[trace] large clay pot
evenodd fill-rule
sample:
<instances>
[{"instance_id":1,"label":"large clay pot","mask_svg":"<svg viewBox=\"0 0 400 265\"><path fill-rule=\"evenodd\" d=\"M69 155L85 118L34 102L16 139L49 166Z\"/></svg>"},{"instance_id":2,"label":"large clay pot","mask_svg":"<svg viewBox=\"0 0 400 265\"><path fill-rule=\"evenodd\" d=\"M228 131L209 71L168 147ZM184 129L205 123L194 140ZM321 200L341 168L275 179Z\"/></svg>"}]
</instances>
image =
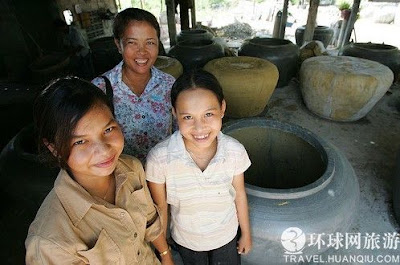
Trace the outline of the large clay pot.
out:
<instances>
[{"instance_id":1,"label":"large clay pot","mask_svg":"<svg viewBox=\"0 0 400 265\"><path fill-rule=\"evenodd\" d=\"M176 59L171 57L163 56L158 56L158 57L154 65L157 68L162 71L171 75L176 79L183 73L183 67L181 63Z\"/></svg>"},{"instance_id":2,"label":"large clay pot","mask_svg":"<svg viewBox=\"0 0 400 265\"><path fill-rule=\"evenodd\" d=\"M95 72L95 75L100 75L105 72L111 69L116 65L122 60L122 55L120 54L112 36L107 37L102 37L97 39L90 42L90 46L92 53L93 64Z\"/></svg>"},{"instance_id":3,"label":"large clay pot","mask_svg":"<svg viewBox=\"0 0 400 265\"><path fill-rule=\"evenodd\" d=\"M33 124L22 129L6 146L2 151L0 155L0 175L2 182L0 193L4 196L7 206L2 213L2 225L1 230L7 240L7 250L1 249L8 253L6 264L24 264L24 256L25 252L24 243L30 223L32 222L43 200L51 189L58 173L59 169L50 167L40 162L36 150L35 134L33 128Z\"/></svg>"},{"instance_id":4,"label":"large clay pot","mask_svg":"<svg viewBox=\"0 0 400 265\"><path fill-rule=\"evenodd\" d=\"M314 30L314 34L312 40L317 40L321 41L324 45L326 48L330 43L332 38L335 31L331 28L326 26L317 26ZM299 27L298 27L295 32L295 36L297 46L302 46L303 42L305 28L306 26L304 25Z\"/></svg>"},{"instance_id":5,"label":"large clay pot","mask_svg":"<svg viewBox=\"0 0 400 265\"><path fill-rule=\"evenodd\" d=\"M327 250L327 244L318 249L316 245L310 246L310 239L312 234L326 236L323 240L328 240L328 234L340 233L344 235L348 231L358 209L359 197L359 185L353 169L346 157L334 146L311 132L296 125L258 118L240 120L225 124L223 132L235 138L244 145L253 164L245 173L245 185L248 198L249 210L253 241L253 249L249 254L241 257L245 264L285 264L284 255L292 254L297 249L303 255L320 254ZM288 245L287 239L293 243ZM296 249L290 249L297 244Z\"/></svg>"},{"instance_id":6,"label":"large clay pot","mask_svg":"<svg viewBox=\"0 0 400 265\"><path fill-rule=\"evenodd\" d=\"M336 121L355 121L365 116L383 96L390 87L393 81L393 72L386 66L376 62L364 59L347 56L318 56L307 59L302 63L300 71L300 86L304 102L308 109L319 116L328 119Z\"/></svg>"},{"instance_id":7,"label":"large clay pot","mask_svg":"<svg viewBox=\"0 0 400 265\"><path fill-rule=\"evenodd\" d=\"M182 30L176 37L177 42L180 42L188 40L193 41L208 40L212 40L213 38L213 34L210 32L204 29L192 29L190 30Z\"/></svg>"},{"instance_id":8,"label":"large clay pot","mask_svg":"<svg viewBox=\"0 0 400 265\"><path fill-rule=\"evenodd\" d=\"M0 83L0 120L7 124L6 129L1 130L0 135L0 150L25 126L33 121L32 110L34 98L37 93L39 86L35 86L23 84L9 83Z\"/></svg>"},{"instance_id":9,"label":"large clay pot","mask_svg":"<svg viewBox=\"0 0 400 265\"><path fill-rule=\"evenodd\" d=\"M250 56L265 59L273 63L277 66L279 73L279 78L278 82L277 87L282 87L288 85L289 81L297 74L298 68L299 48L289 40L272 38L254 38L244 42L241 47L238 53L241 56Z\"/></svg>"},{"instance_id":10,"label":"large clay pot","mask_svg":"<svg viewBox=\"0 0 400 265\"><path fill-rule=\"evenodd\" d=\"M394 81L398 80L400 73L400 52L397 47L385 44L369 43L351 43L346 45L343 50L342 55L347 56L357 57L371 60L376 61L389 67L393 71L394 75Z\"/></svg>"},{"instance_id":11,"label":"large clay pot","mask_svg":"<svg viewBox=\"0 0 400 265\"><path fill-rule=\"evenodd\" d=\"M225 99L227 104L226 116L237 118L255 116L261 113L266 106L276 86L279 75L277 67L269 61L259 58L243 56L237 57L227 57L215 59L207 63L203 69L213 74L218 80L222 86Z\"/></svg>"},{"instance_id":12,"label":"large clay pot","mask_svg":"<svg viewBox=\"0 0 400 265\"><path fill-rule=\"evenodd\" d=\"M172 47L168 53L168 56L178 59L183 66L185 72L195 68L201 68L209 61L213 59L219 58L224 56L223 47L211 40L207 40L191 41L187 41L183 41Z\"/></svg>"},{"instance_id":13,"label":"large clay pot","mask_svg":"<svg viewBox=\"0 0 400 265\"><path fill-rule=\"evenodd\" d=\"M32 79L32 83L42 85L46 83L55 78L67 75L70 71L69 66L70 58L67 54L63 53L52 53L41 56L41 57L36 59L29 67L31 71Z\"/></svg>"}]
</instances>

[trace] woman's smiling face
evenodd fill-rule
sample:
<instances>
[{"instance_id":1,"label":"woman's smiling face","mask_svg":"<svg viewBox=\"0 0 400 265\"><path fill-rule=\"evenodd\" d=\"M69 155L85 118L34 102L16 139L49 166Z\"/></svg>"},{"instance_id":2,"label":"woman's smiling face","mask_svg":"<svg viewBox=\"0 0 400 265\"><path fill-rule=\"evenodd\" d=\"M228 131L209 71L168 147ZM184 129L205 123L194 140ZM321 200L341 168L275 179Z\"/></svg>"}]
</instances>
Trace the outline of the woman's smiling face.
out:
<instances>
[{"instance_id":1,"label":"woman's smiling face","mask_svg":"<svg viewBox=\"0 0 400 265\"><path fill-rule=\"evenodd\" d=\"M131 71L141 74L148 73L151 67L155 62L157 58L158 54L158 50L159 42L156 29L152 25L145 21L132 21L127 25L122 38L118 41L116 43L121 52L124 61L124 65Z\"/></svg>"},{"instance_id":2,"label":"woman's smiling face","mask_svg":"<svg viewBox=\"0 0 400 265\"><path fill-rule=\"evenodd\" d=\"M220 104L216 95L212 91L201 88L196 88L183 91L178 95L174 109L174 113L177 119L180 132L184 138L185 145L188 150L197 150L209 148L215 144L217 136L221 129L222 125L222 120L225 110L225 101Z\"/></svg>"},{"instance_id":3,"label":"woman's smiling face","mask_svg":"<svg viewBox=\"0 0 400 265\"><path fill-rule=\"evenodd\" d=\"M67 162L70 171L76 179L102 177L109 176L115 169L119 157L122 152L124 145L124 138L118 123L114 120L113 116L108 107L100 104L97 104L84 115L78 122L71 139L71 150Z\"/></svg>"}]
</instances>

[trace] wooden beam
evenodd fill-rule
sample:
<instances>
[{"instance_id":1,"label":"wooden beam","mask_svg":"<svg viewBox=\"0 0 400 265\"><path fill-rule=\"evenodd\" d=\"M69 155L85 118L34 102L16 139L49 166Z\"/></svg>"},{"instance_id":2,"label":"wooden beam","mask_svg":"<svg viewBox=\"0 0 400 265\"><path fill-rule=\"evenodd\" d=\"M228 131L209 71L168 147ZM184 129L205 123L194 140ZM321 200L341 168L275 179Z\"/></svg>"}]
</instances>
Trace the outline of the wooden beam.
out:
<instances>
[{"instance_id":1,"label":"wooden beam","mask_svg":"<svg viewBox=\"0 0 400 265\"><path fill-rule=\"evenodd\" d=\"M180 12L180 18L181 26L181 30L188 30L189 28L189 5L188 1L190 0L179 0Z\"/></svg>"},{"instance_id":2,"label":"wooden beam","mask_svg":"<svg viewBox=\"0 0 400 265\"><path fill-rule=\"evenodd\" d=\"M344 35L343 41L343 45L341 46L348 44L350 41L351 34L354 27L355 22L357 18L357 15L359 11L359 8L361 0L354 0L353 3L351 12L350 17L348 21Z\"/></svg>"},{"instance_id":3,"label":"wooden beam","mask_svg":"<svg viewBox=\"0 0 400 265\"><path fill-rule=\"evenodd\" d=\"M168 29L170 41L170 47L174 46L176 43L176 30L175 11L175 5L174 0L167 0L165 1L166 5L167 17Z\"/></svg>"},{"instance_id":4,"label":"wooden beam","mask_svg":"<svg viewBox=\"0 0 400 265\"><path fill-rule=\"evenodd\" d=\"M300 44L302 45L307 41L311 41L313 38L315 27L317 26L316 24L316 20L318 9L318 5L319 7L320 0L310 0L309 12L308 13L307 23L305 29L303 41L304 42Z\"/></svg>"},{"instance_id":5,"label":"wooden beam","mask_svg":"<svg viewBox=\"0 0 400 265\"><path fill-rule=\"evenodd\" d=\"M196 13L195 4L195 0L190 0L191 2L191 8L190 6L191 12L191 28L195 28L196 26Z\"/></svg>"},{"instance_id":6,"label":"wooden beam","mask_svg":"<svg viewBox=\"0 0 400 265\"><path fill-rule=\"evenodd\" d=\"M280 39L284 39L285 35L286 24L288 15L288 6L289 0L284 0L284 2L282 14L280 25L279 32L279 37Z\"/></svg>"}]
</instances>

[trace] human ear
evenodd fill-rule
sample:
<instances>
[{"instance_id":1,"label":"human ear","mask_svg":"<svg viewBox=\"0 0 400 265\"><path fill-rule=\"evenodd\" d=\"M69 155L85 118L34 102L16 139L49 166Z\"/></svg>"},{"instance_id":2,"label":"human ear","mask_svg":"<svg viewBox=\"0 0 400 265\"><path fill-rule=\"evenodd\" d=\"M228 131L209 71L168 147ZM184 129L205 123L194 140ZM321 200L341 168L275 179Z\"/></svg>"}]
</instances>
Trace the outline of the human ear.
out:
<instances>
[{"instance_id":1,"label":"human ear","mask_svg":"<svg viewBox=\"0 0 400 265\"><path fill-rule=\"evenodd\" d=\"M44 144L49 150L53 155L53 156L57 157L57 151L55 149L54 144L49 142L47 139L43 139L43 142Z\"/></svg>"},{"instance_id":2,"label":"human ear","mask_svg":"<svg viewBox=\"0 0 400 265\"><path fill-rule=\"evenodd\" d=\"M224 100L222 100L221 109L221 118L223 118L226 110L226 101Z\"/></svg>"},{"instance_id":3,"label":"human ear","mask_svg":"<svg viewBox=\"0 0 400 265\"><path fill-rule=\"evenodd\" d=\"M122 48L120 43L118 39L114 38L114 42L118 49L118 51L121 55L122 53Z\"/></svg>"},{"instance_id":4,"label":"human ear","mask_svg":"<svg viewBox=\"0 0 400 265\"><path fill-rule=\"evenodd\" d=\"M174 107L172 107L172 113L174 118L176 118L176 112Z\"/></svg>"}]
</instances>

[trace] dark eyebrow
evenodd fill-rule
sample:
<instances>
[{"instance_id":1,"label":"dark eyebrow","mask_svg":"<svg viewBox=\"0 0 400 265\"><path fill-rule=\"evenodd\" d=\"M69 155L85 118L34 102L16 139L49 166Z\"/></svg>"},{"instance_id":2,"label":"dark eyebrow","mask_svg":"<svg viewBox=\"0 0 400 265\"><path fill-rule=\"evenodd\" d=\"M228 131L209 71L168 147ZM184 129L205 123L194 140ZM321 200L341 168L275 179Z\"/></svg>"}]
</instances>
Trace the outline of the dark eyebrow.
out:
<instances>
[{"instance_id":1,"label":"dark eyebrow","mask_svg":"<svg viewBox=\"0 0 400 265\"><path fill-rule=\"evenodd\" d=\"M116 122L114 118L111 118L109 122L105 125L105 129L106 128L112 124L112 123ZM71 139L80 138L87 136L85 135L76 135L72 134Z\"/></svg>"},{"instance_id":2,"label":"dark eyebrow","mask_svg":"<svg viewBox=\"0 0 400 265\"><path fill-rule=\"evenodd\" d=\"M213 108L206 109L205 112L213 110L217 110L219 108L211 107ZM179 113L179 115L191 115L191 113L186 113L182 112L184 113Z\"/></svg>"}]
</instances>

